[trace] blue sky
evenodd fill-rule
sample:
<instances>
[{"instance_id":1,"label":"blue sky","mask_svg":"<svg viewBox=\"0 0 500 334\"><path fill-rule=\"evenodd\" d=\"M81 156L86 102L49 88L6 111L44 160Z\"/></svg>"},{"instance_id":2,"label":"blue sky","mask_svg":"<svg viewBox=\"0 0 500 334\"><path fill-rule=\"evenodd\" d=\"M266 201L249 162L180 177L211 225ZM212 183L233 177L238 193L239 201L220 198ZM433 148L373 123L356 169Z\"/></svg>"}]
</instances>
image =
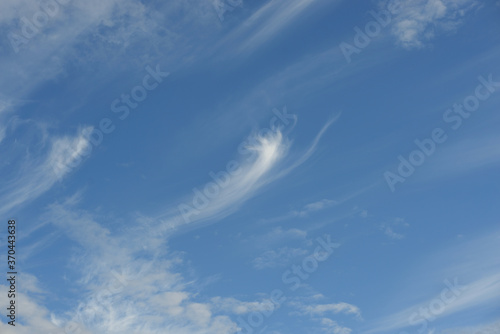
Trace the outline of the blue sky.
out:
<instances>
[{"instance_id":1,"label":"blue sky","mask_svg":"<svg viewBox=\"0 0 500 334\"><path fill-rule=\"evenodd\" d=\"M457 334L499 333L500 322L499 206L500 126L500 2L469 0L328 1L324 0L189 0L185 1L9 0L0 3L0 215L5 224L0 235L0 249L7 253L7 219L17 220L17 315L15 328L2 311L0 333L212 333ZM0 307L6 311L8 285L0 283Z\"/></svg>"}]
</instances>

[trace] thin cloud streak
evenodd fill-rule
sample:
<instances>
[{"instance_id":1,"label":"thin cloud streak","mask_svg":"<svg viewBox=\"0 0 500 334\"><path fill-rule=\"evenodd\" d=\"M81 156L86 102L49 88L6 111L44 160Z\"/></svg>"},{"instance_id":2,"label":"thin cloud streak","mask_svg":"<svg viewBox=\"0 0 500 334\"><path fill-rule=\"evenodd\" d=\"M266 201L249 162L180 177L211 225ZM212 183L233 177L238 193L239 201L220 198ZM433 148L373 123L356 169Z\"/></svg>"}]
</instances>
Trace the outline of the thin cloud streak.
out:
<instances>
[{"instance_id":1,"label":"thin cloud streak","mask_svg":"<svg viewBox=\"0 0 500 334\"><path fill-rule=\"evenodd\" d=\"M271 0L243 22L240 27L224 39L215 49L227 49L227 45L231 45L234 50L230 55L248 55L263 45L280 32L290 25L304 12L315 4L322 3L326 3L321 0L293 0L289 1L279 0ZM225 57L230 56L226 53ZM235 43L238 45L234 48Z\"/></svg>"},{"instance_id":2,"label":"thin cloud streak","mask_svg":"<svg viewBox=\"0 0 500 334\"><path fill-rule=\"evenodd\" d=\"M11 214L12 209L38 197L47 191L59 180L65 177L71 170L68 166L72 165L83 156L83 153L90 145L82 130L81 132L73 137L68 136L59 138L52 139L52 144L49 153L44 157L29 159L20 166L21 174L13 181L4 186L0 196L0 200L3 204L0 207L0 214L4 215ZM64 168L57 168L57 166L64 166Z\"/></svg>"}]
</instances>

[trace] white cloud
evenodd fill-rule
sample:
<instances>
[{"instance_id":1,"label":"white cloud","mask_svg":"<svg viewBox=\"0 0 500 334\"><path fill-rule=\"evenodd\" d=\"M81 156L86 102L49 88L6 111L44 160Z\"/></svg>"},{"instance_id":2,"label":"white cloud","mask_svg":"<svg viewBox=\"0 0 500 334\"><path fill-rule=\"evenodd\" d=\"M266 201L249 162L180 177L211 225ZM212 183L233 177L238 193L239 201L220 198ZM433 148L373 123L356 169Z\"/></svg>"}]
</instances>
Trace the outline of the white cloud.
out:
<instances>
[{"instance_id":1,"label":"white cloud","mask_svg":"<svg viewBox=\"0 0 500 334\"><path fill-rule=\"evenodd\" d=\"M270 250L265 252L256 258L252 261L254 268L259 270L267 268L271 268L287 266L289 264L294 260L299 257L303 257L308 254L307 250L300 248L283 247L276 250Z\"/></svg>"},{"instance_id":2,"label":"white cloud","mask_svg":"<svg viewBox=\"0 0 500 334\"><path fill-rule=\"evenodd\" d=\"M299 305L299 308L305 313L314 316L318 316L316 315L322 316L328 313L339 314L339 313L358 316L356 317L361 317L361 312L359 308L353 305L343 302L339 303L325 304Z\"/></svg>"},{"instance_id":3,"label":"white cloud","mask_svg":"<svg viewBox=\"0 0 500 334\"><path fill-rule=\"evenodd\" d=\"M2 126L0 126L0 143L2 142L5 137L6 133L6 127Z\"/></svg>"},{"instance_id":4,"label":"white cloud","mask_svg":"<svg viewBox=\"0 0 500 334\"><path fill-rule=\"evenodd\" d=\"M353 331L351 329L346 327L340 326L337 322L332 320L328 318L323 318L321 319L321 323L323 326L322 331L332 334L349 334Z\"/></svg>"},{"instance_id":5,"label":"white cloud","mask_svg":"<svg viewBox=\"0 0 500 334\"><path fill-rule=\"evenodd\" d=\"M240 315L249 313L254 312L259 312L273 310L275 306L271 300L255 301L249 302L241 301L237 299L231 297L227 298L219 297L213 297L211 301L215 309L233 314Z\"/></svg>"},{"instance_id":6,"label":"white cloud","mask_svg":"<svg viewBox=\"0 0 500 334\"><path fill-rule=\"evenodd\" d=\"M289 305L298 310L290 313L290 315L305 316L309 316L312 320L316 322L321 326L319 330L326 333L337 334L349 334L353 331L350 328L339 325L338 322L333 320L328 317L330 315L337 315L355 316L355 319L362 320L360 309L357 306L343 302L327 304L317 304L305 303L301 297L302 301L295 301L289 302ZM318 299L317 296L313 296L312 299Z\"/></svg>"},{"instance_id":7,"label":"white cloud","mask_svg":"<svg viewBox=\"0 0 500 334\"><path fill-rule=\"evenodd\" d=\"M303 230L295 228L285 229L279 226L274 228L270 231L262 235L255 236L248 238L251 243L267 250L274 247L274 245L280 244L284 242L289 242L293 240L300 241L305 241L307 236L307 232Z\"/></svg>"},{"instance_id":8,"label":"white cloud","mask_svg":"<svg viewBox=\"0 0 500 334\"><path fill-rule=\"evenodd\" d=\"M380 228L389 238L398 240L404 238L404 234L397 232L394 231L395 228L400 229L409 227L409 224L402 218L395 218L390 221L385 222L381 224Z\"/></svg>"},{"instance_id":9,"label":"white cloud","mask_svg":"<svg viewBox=\"0 0 500 334\"><path fill-rule=\"evenodd\" d=\"M437 33L444 31L455 31L461 23L466 13L479 6L479 2L475 0L390 0L387 6L392 15L392 33L397 37L400 44L406 48L419 48L424 47L425 43L433 39Z\"/></svg>"},{"instance_id":10,"label":"white cloud","mask_svg":"<svg viewBox=\"0 0 500 334\"><path fill-rule=\"evenodd\" d=\"M337 203L335 200L323 199L323 200L316 202L307 204L304 208L307 211L317 211L322 209L326 207L328 207Z\"/></svg>"},{"instance_id":11,"label":"white cloud","mask_svg":"<svg viewBox=\"0 0 500 334\"><path fill-rule=\"evenodd\" d=\"M338 204L338 202L334 200L324 199L319 201L310 203L304 206L301 210L297 211L293 211L290 213L294 216L304 217L308 216L309 213L319 211L332 206Z\"/></svg>"},{"instance_id":12,"label":"white cloud","mask_svg":"<svg viewBox=\"0 0 500 334\"><path fill-rule=\"evenodd\" d=\"M17 286L16 300L17 315L14 327L4 322L4 319L11 320L3 316L0 322L0 332L7 334L42 334L46 333L63 334L65 333L53 322L50 312L47 308L43 306L43 300L46 295L38 285L38 281L35 276L25 273L20 273L16 280ZM8 306L9 298L0 298L0 306L4 311ZM7 296L9 288L6 285L0 284L0 292L2 296ZM84 330L80 334L92 334Z\"/></svg>"}]
</instances>

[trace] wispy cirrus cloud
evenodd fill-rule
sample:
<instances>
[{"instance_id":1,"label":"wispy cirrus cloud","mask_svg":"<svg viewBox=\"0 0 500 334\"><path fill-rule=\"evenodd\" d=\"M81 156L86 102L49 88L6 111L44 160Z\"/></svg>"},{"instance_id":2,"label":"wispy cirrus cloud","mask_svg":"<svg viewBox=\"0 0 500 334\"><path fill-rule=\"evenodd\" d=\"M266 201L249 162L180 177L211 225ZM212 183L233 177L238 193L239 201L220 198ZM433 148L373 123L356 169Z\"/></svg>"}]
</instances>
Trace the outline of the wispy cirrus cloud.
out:
<instances>
[{"instance_id":1,"label":"wispy cirrus cloud","mask_svg":"<svg viewBox=\"0 0 500 334\"><path fill-rule=\"evenodd\" d=\"M0 214L8 214L14 208L36 198L47 191L58 181L65 177L70 171L69 167L60 168L60 166L69 166L73 165L84 156L83 152L88 149L90 144L87 138L83 135L84 129L83 129L73 136L49 136L42 133L43 139L39 150L27 154L21 155L18 161L13 161L17 166L17 172L4 180L0 197L2 204L0 207ZM17 155L21 154L22 147L15 146L11 153Z\"/></svg>"},{"instance_id":2,"label":"wispy cirrus cloud","mask_svg":"<svg viewBox=\"0 0 500 334\"><path fill-rule=\"evenodd\" d=\"M82 77L88 70L97 79L94 85L81 85L78 78L70 83L79 90L78 99L85 100L85 96L90 95L107 84L109 79L127 70L129 74L141 70L148 64L161 62L165 67L178 68L200 57L188 55L193 49L194 41L200 42L198 32L202 31L217 34L216 23L217 19L209 1L190 0L154 4L131 0L111 1L85 0L57 1L36 1L30 0L16 1L6 0L0 4L0 54L0 70L3 74L0 80L0 91L12 101L12 113L24 105L20 101L27 98L39 87L56 79L64 80L71 76ZM82 72L74 71L75 68L86 69ZM71 104L72 109L81 102ZM179 11L186 14L179 16Z\"/></svg>"},{"instance_id":3,"label":"wispy cirrus cloud","mask_svg":"<svg viewBox=\"0 0 500 334\"><path fill-rule=\"evenodd\" d=\"M294 0L290 1L276 0L271 0L264 5L247 19L232 33L222 42L223 46L236 43L238 47L232 52L235 54L246 54L252 52L264 44L292 23L297 18L309 8L316 4L321 3L321 0Z\"/></svg>"}]
</instances>

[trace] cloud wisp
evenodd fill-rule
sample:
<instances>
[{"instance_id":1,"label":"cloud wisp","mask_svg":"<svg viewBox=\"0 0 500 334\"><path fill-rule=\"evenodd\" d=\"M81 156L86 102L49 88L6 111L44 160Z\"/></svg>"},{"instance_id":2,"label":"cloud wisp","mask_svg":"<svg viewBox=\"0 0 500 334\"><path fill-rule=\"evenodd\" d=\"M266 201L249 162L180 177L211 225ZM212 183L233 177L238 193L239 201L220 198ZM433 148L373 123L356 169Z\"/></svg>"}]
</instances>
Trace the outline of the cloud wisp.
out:
<instances>
[{"instance_id":1,"label":"cloud wisp","mask_svg":"<svg viewBox=\"0 0 500 334\"><path fill-rule=\"evenodd\" d=\"M237 210L243 203L269 184L286 175L309 159L314 152L321 138L333 122L338 119L338 116L328 121L322 128L306 151L295 160L286 159L292 142L284 137L279 129L272 130L263 135L256 135L255 140L244 148L245 152L250 153L250 158L238 161L233 160L228 163L226 170L218 173L209 173L214 181L206 184L201 190L196 187L193 191L194 195L178 205L178 210L172 209L168 210L166 214L159 218L161 222L160 230L165 232L186 231L212 222L216 219L222 219Z\"/></svg>"},{"instance_id":2,"label":"cloud wisp","mask_svg":"<svg viewBox=\"0 0 500 334\"><path fill-rule=\"evenodd\" d=\"M466 13L480 6L478 1L473 0L390 0L387 7L393 16L393 21L392 32L398 40L399 44L407 49L422 48L440 32L452 32L458 29L464 19Z\"/></svg>"},{"instance_id":3,"label":"cloud wisp","mask_svg":"<svg viewBox=\"0 0 500 334\"><path fill-rule=\"evenodd\" d=\"M20 162L18 167L19 173L14 180L9 182L3 187L0 193L0 199L2 203L0 207L0 214L4 215L11 212L12 209L36 198L47 191L58 181L64 177L70 172L69 168L62 169L58 166L71 166L78 163L77 160L81 159L89 145L88 139L83 135L83 131L81 131L74 136L54 137L49 138L50 147L47 153L40 153L38 156L28 155Z\"/></svg>"}]
</instances>

